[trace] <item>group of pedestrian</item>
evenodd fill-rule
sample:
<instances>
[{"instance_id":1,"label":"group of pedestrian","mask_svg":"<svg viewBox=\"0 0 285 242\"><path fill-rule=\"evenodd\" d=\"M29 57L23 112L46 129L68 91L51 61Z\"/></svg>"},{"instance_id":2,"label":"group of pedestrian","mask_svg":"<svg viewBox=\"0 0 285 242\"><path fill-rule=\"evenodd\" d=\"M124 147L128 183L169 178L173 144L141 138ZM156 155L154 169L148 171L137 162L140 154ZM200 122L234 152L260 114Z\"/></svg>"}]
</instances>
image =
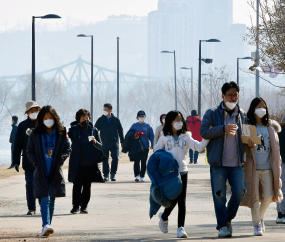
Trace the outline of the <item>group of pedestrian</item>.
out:
<instances>
[{"instance_id":1,"label":"group of pedestrian","mask_svg":"<svg viewBox=\"0 0 285 242\"><path fill-rule=\"evenodd\" d=\"M58 115L54 108L48 105L41 108L35 101L26 102L26 109L27 119L20 123L17 128L17 116L12 116L13 127L10 139L12 146L12 166L19 172L20 158L22 154L22 164L25 171L26 193L28 208L28 216L36 213L36 203L34 199L38 198L41 209L42 221L42 235L47 236L55 231L51 226L56 197L65 197L65 183L61 167L69 156L68 181L73 183L71 213L88 213L87 207L91 196L91 182L115 182L119 157L119 149L128 154L130 161L134 162L133 169L135 182L144 182L146 170L152 182L151 191L151 217L158 212L160 206L165 206L164 211L159 213L159 228L164 233L168 233L168 220L174 208L178 203L178 219L177 238L188 238L185 228L186 201L188 174L188 164L198 164L198 154L206 149L210 171L212 193L217 223L218 237L232 237L233 230L231 222L236 216L239 206L246 206L251 208L254 235L263 235L265 231L264 216L270 202L277 202L277 209L278 215L276 223L285 223L285 204L283 200L285 189L282 185L281 178L285 182L285 169L281 170L281 164L280 153L285 163L285 114L282 120L281 127L276 121L269 119L269 111L264 99L258 97L252 100L250 107L247 113L238 106L239 86L234 82L223 84L222 91L222 102L216 107L208 109L202 120L194 109L186 120L180 111L171 111L160 116L160 125L154 133L152 128L146 121L146 113L142 110L137 113L136 117L138 121L132 125L124 137L123 129L119 119L112 114L112 104L106 103L103 107L103 115L96 121L94 127L90 120L91 116L89 111L85 109L78 110L69 130L62 126ZM243 124L249 124L256 127L257 133L261 140L261 144L254 144L249 138L247 144L242 143L242 136ZM228 180L232 193L228 203L226 193ZM150 158L151 162L147 163L150 148L154 151ZM100 162L103 162L103 173L101 169ZM112 159L110 168L109 161L110 154ZM190 162L186 161L189 153Z\"/></svg>"}]
</instances>

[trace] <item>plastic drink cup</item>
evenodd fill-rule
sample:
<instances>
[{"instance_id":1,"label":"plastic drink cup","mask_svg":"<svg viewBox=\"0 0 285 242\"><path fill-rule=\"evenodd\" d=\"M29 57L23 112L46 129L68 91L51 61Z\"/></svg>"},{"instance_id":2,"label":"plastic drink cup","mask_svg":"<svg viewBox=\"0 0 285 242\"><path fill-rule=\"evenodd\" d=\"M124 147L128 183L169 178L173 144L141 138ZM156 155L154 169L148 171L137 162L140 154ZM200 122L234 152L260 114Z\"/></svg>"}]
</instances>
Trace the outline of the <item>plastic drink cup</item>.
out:
<instances>
[{"instance_id":1,"label":"plastic drink cup","mask_svg":"<svg viewBox=\"0 0 285 242\"><path fill-rule=\"evenodd\" d=\"M238 128L237 124L236 126L236 129L230 131L230 135L233 136L237 135L236 134L236 132Z\"/></svg>"}]
</instances>

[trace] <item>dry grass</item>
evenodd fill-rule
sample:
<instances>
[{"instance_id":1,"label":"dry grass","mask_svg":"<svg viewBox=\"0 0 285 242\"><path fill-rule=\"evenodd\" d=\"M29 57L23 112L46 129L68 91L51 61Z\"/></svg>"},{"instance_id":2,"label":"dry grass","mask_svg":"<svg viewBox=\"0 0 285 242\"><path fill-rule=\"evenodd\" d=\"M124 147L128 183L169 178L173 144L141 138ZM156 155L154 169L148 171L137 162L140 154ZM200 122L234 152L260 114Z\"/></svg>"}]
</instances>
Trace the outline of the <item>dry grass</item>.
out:
<instances>
[{"instance_id":1,"label":"dry grass","mask_svg":"<svg viewBox=\"0 0 285 242\"><path fill-rule=\"evenodd\" d=\"M21 166L19 169L21 171L17 172L14 168L12 169L6 169L11 165L9 164L7 165L0 166L0 179L3 179L12 176L22 174L24 174L24 171ZM128 155L124 153L120 152L119 155L119 165L121 162L121 164L130 162L129 159ZM64 163L63 168L64 169L68 169L69 160L68 160ZM153 154L152 153L152 151L150 151L149 155ZM109 161L111 161L111 157L109 157Z\"/></svg>"}]
</instances>

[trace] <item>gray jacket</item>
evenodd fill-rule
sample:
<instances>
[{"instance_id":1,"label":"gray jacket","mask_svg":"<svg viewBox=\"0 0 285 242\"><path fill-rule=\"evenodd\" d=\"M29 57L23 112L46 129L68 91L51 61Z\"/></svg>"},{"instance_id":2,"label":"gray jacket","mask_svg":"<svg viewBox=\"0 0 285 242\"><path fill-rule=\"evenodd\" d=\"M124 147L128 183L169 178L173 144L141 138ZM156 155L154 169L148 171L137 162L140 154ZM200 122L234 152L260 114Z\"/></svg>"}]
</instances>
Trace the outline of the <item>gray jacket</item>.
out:
<instances>
[{"instance_id":1,"label":"gray jacket","mask_svg":"<svg viewBox=\"0 0 285 242\"><path fill-rule=\"evenodd\" d=\"M222 166L222 162L224 142L224 138L225 134L224 129L224 116L225 118L224 112L225 112L222 108L222 102L220 105L211 109L207 110L203 118L200 130L200 134L203 139L208 139L210 141L207 147L207 151L208 163L212 166ZM245 150L244 145L241 140L242 128L242 124L247 124L247 118L246 114L243 110L238 107L238 111L237 122L239 119L238 126L237 135L236 135L238 143L239 163L241 167L245 161ZM210 130L210 125L212 127Z\"/></svg>"}]
</instances>

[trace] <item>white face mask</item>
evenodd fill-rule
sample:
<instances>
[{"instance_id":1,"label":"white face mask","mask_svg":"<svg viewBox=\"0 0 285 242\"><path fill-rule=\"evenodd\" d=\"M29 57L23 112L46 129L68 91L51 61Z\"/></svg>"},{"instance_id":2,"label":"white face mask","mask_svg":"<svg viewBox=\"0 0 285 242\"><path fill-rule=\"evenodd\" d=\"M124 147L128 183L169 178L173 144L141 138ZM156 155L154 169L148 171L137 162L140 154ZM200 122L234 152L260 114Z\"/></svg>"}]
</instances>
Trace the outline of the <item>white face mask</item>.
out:
<instances>
[{"instance_id":1,"label":"white face mask","mask_svg":"<svg viewBox=\"0 0 285 242\"><path fill-rule=\"evenodd\" d=\"M174 129L178 131L179 130L181 130L183 126L183 122L177 122L173 124Z\"/></svg>"},{"instance_id":2,"label":"white face mask","mask_svg":"<svg viewBox=\"0 0 285 242\"><path fill-rule=\"evenodd\" d=\"M165 124L165 119L162 119L162 123Z\"/></svg>"},{"instance_id":3,"label":"white face mask","mask_svg":"<svg viewBox=\"0 0 285 242\"><path fill-rule=\"evenodd\" d=\"M143 123L145 121L145 117L140 117L138 118L139 122Z\"/></svg>"},{"instance_id":4,"label":"white face mask","mask_svg":"<svg viewBox=\"0 0 285 242\"><path fill-rule=\"evenodd\" d=\"M43 121L44 125L48 128L51 128L54 124L55 123L53 119L48 119Z\"/></svg>"},{"instance_id":5,"label":"white face mask","mask_svg":"<svg viewBox=\"0 0 285 242\"><path fill-rule=\"evenodd\" d=\"M108 114L109 116L109 112L108 112L104 110L103 113L103 115L107 116Z\"/></svg>"},{"instance_id":6,"label":"white face mask","mask_svg":"<svg viewBox=\"0 0 285 242\"><path fill-rule=\"evenodd\" d=\"M228 109L232 110L236 107L237 103L238 102L227 102L225 99L224 102L227 108L230 108Z\"/></svg>"},{"instance_id":7,"label":"white face mask","mask_svg":"<svg viewBox=\"0 0 285 242\"><path fill-rule=\"evenodd\" d=\"M33 120L37 119L38 113L39 112L33 112L35 113L31 113L28 115L31 120Z\"/></svg>"},{"instance_id":8,"label":"white face mask","mask_svg":"<svg viewBox=\"0 0 285 242\"><path fill-rule=\"evenodd\" d=\"M260 118L263 118L266 114L266 109L264 108L259 108L255 110L255 114Z\"/></svg>"}]
</instances>

